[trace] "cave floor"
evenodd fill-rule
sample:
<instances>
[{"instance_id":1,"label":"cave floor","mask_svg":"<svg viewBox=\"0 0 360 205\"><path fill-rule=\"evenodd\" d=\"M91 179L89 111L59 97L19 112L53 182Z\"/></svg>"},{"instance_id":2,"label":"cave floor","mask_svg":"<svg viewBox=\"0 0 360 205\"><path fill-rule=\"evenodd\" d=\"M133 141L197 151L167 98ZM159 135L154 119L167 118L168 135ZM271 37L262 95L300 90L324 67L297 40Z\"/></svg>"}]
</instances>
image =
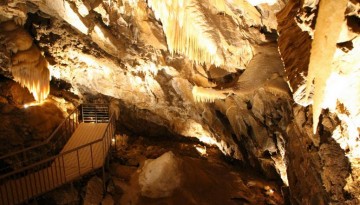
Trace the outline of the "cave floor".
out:
<instances>
[{"instance_id":1,"label":"cave floor","mask_svg":"<svg viewBox=\"0 0 360 205\"><path fill-rule=\"evenodd\" d=\"M162 204L171 204L175 205L192 204L212 204L216 205L231 204L284 204L280 189L279 183L264 179L264 177L253 169L242 166L239 162L233 161L227 158L215 147L206 147L206 153L202 155L195 149L204 150L205 146L195 141L184 138L170 138L130 137L121 136L120 144L116 153L113 157L110 167L110 173L115 185L115 191L112 195L116 204L137 204L141 205ZM180 187L176 189L170 197L155 199L141 196L140 186L138 185L139 171L146 159L154 159L171 150L181 162L182 182Z\"/></svg>"}]
</instances>

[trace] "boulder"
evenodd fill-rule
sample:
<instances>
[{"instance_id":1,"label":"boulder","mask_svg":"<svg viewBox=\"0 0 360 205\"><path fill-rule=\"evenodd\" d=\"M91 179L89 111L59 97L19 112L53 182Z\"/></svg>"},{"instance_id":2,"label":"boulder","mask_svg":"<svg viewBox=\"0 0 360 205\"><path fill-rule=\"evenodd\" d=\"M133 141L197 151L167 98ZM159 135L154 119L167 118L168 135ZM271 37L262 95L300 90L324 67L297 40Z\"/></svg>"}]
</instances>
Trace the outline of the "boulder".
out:
<instances>
[{"instance_id":1,"label":"boulder","mask_svg":"<svg viewBox=\"0 0 360 205\"><path fill-rule=\"evenodd\" d=\"M152 198L160 198L167 197L171 196L174 190L180 186L181 182L181 172L179 168L180 166L180 162L171 151L169 151L158 158L153 160L149 159L145 161L145 164L139 176L139 184L141 188L141 195Z\"/></svg>"}]
</instances>

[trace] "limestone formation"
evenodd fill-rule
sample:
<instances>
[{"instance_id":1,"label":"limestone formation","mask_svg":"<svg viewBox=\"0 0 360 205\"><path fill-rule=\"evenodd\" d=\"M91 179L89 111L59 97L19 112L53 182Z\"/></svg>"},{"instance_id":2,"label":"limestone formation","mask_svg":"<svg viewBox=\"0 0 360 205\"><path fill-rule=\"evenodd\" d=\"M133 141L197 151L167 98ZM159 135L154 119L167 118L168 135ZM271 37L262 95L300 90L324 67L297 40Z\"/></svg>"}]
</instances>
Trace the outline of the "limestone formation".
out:
<instances>
[{"instance_id":1,"label":"limestone formation","mask_svg":"<svg viewBox=\"0 0 360 205\"><path fill-rule=\"evenodd\" d=\"M293 97L296 102L305 107L295 107L294 117L296 121L289 126L287 131L288 135L289 146L297 146L304 156L308 155L307 160L299 165L308 171L316 181L298 182L302 175L301 171L296 171L291 164L287 168L295 171L289 176L289 183L302 183L306 183L298 186L293 184L293 187L313 187L313 194L309 194L299 189L293 189L297 194L298 203L312 203L312 201L319 203L346 204L359 204L359 191L356 187L358 183L355 179L358 172L357 163L358 159L359 131L358 117L359 109L359 87L358 82L359 60L353 55L359 48L355 31L357 27L353 22L359 20L359 15L354 13L359 3L352 1L335 1L336 5L328 4L324 0L319 4L315 1L290 1L278 15L279 47L284 63L290 86L293 90ZM288 153L294 161L298 160L292 151L288 149ZM299 136L300 142L293 142L290 136ZM303 147L306 143L311 149Z\"/></svg>"},{"instance_id":2,"label":"limestone formation","mask_svg":"<svg viewBox=\"0 0 360 205\"><path fill-rule=\"evenodd\" d=\"M167 0L113 0L109 1L75 0L5 0L0 2L0 73L17 81L28 88L34 95L36 100L43 100L49 92L50 77L69 86L65 88L85 102L111 102L111 109L117 116L118 127L126 128L141 135L158 136L179 136L196 138L202 143L215 146L225 155L245 165L257 169L268 178L281 179L293 204L358 204L360 196L360 172L359 168L360 148L360 114L359 21L359 1L300 0ZM130 165L138 165L140 160L134 160ZM2 97L0 102L7 102L8 98ZM252 201L252 197L245 197L247 202ZM267 194L271 194L269 189L263 189Z\"/></svg>"},{"instance_id":3,"label":"limestone formation","mask_svg":"<svg viewBox=\"0 0 360 205\"><path fill-rule=\"evenodd\" d=\"M12 20L1 23L0 28L0 38L5 47L10 54L11 58L11 66L12 67L8 68L14 77L14 80L18 82L23 86L29 89L29 90L33 95L36 101L41 101L45 100L48 95L50 91L50 87L49 83L50 79L50 74L48 68L48 64L45 58L41 55L40 51L37 46L33 43L33 39L30 35L25 29L21 27L16 25Z\"/></svg>"}]
</instances>

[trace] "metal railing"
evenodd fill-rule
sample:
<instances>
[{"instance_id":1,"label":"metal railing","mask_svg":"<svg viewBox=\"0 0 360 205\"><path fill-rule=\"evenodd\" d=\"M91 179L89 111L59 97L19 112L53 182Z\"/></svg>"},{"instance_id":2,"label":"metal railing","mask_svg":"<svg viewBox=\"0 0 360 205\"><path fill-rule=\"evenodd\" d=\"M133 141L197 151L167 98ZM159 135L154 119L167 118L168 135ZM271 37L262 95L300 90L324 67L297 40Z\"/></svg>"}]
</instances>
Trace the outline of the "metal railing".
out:
<instances>
[{"instance_id":1,"label":"metal railing","mask_svg":"<svg viewBox=\"0 0 360 205\"><path fill-rule=\"evenodd\" d=\"M30 165L21 168L1 176L0 177L0 204L3 205L18 204L26 202L34 197L38 196L54 189L66 183L73 181L82 176L96 169L103 167L110 149L115 132L115 119L114 115L111 115L103 135L100 139L94 141L57 155L39 161Z\"/></svg>"},{"instance_id":2,"label":"metal railing","mask_svg":"<svg viewBox=\"0 0 360 205\"><path fill-rule=\"evenodd\" d=\"M99 123L108 122L109 120L109 107L108 105L100 104L83 104L82 107L82 116L83 122L88 123Z\"/></svg>"},{"instance_id":3,"label":"metal railing","mask_svg":"<svg viewBox=\"0 0 360 205\"><path fill-rule=\"evenodd\" d=\"M36 162L53 155L59 153L60 150L65 144L74 132L80 123L79 117L80 109L79 111L80 105L74 110L72 111L54 131L48 138L41 143L31 146L21 150L10 153L6 155L0 156L0 161L7 165L0 168L0 175L9 172Z\"/></svg>"},{"instance_id":4,"label":"metal railing","mask_svg":"<svg viewBox=\"0 0 360 205\"><path fill-rule=\"evenodd\" d=\"M38 162L31 165L4 175L0 177L1 186L0 187L1 204L16 204L23 203L35 197L52 190L64 184L72 181L90 172L103 166L106 158L110 149L113 136L114 136L115 126L114 118L111 117L110 121L102 138L52 157Z\"/></svg>"}]
</instances>

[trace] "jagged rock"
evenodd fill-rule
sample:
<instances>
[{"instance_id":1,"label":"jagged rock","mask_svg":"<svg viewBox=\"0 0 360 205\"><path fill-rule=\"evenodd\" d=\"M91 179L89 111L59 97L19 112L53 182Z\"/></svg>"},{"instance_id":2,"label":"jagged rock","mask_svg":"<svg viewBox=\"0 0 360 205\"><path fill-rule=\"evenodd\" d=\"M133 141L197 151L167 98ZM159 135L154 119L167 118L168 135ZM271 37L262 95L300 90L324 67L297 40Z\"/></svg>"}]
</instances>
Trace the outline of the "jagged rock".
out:
<instances>
[{"instance_id":1,"label":"jagged rock","mask_svg":"<svg viewBox=\"0 0 360 205\"><path fill-rule=\"evenodd\" d=\"M320 146L319 152L321 160L323 166L322 179L325 189L330 195L332 201L337 202L345 201L343 188L346 183L346 179L349 175L350 170L349 169L349 165L348 160L345 156L344 152L337 143L333 140L331 140L330 143L324 144Z\"/></svg>"},{"instance_id":2,"label":"jagged rock","mask_svg":"<svg viewBox=\"0 0 360 205\"><path fill-rule=\"evenodd\" d=\"M304 99L303 93L305 88L303 84L305 83L305 78L307 75L308 68L310 55L311 41L311 37L308 32L302 30L298 25L296 19L299 8L302 8L299 1L294 0L290 0L282 10L277 14L278 24L278 28L277 28L279 35L278 43L280 52L284 62L286 75L292 90L294 100L299 104L304 105L308 105L307 99Z\"/></svg>"},{"instance_id":3,"label":"jagged rock","mask_svg":"<svg viewBox=\"0 0 360 205\"><path fill-rule=\"evenodd\" d=\"M291 200L292 204L329 204L329 198L328 194L324 190L321 178L319 175L318 170L321 166L320 163L320 159L315 150L309 152L306 146L311 146L312 142L310 138L306 134L301 131L301 127L294 123L291 123L288 127L284 139L286 142L286 157L288 161L287 165L289 185L291 187ZM301 188L303 187L307 187L307 189ZM307 179L305 180L299 180L301 179Z\"/></svg>"}]
</instances>

